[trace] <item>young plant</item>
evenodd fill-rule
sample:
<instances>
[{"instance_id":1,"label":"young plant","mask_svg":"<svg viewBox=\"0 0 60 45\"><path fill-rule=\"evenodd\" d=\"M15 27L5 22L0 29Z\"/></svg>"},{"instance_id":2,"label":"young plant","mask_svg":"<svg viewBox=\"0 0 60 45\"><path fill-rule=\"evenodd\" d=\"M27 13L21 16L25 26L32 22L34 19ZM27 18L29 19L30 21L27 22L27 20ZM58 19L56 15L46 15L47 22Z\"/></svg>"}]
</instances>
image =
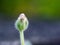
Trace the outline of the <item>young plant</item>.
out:
<instances>
[{"instance_id":1,"label":"young plant","mask_svg":"<svg viewBox=\"0 0 60 45\"><path fill-rule=\"evenodd\" d=\"M19 31L20 35L21 45L24 45L24 31L28 28L28 24L29 24L28 20L24 13L21 13L15 23L15 28Z\"/></svg>"}]
</instances>

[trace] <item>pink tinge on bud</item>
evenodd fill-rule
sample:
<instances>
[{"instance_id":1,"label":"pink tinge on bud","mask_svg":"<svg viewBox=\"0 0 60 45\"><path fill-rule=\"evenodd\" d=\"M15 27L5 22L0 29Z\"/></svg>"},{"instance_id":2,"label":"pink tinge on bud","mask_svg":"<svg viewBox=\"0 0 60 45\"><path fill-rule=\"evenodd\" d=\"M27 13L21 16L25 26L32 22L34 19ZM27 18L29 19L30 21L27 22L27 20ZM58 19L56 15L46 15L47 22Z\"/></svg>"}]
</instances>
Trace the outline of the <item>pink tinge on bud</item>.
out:
<instances>
[{"instance_id":1,"label":"pink tinge on bud","mask_svg":"<svg viewBox=\"0 0 60 45\"><path fill-rule=\"evenodd\" d=\"M18 19L22 19L26 18L24 13L21 13L18 18Z\"/></svg>"}]
</instances>

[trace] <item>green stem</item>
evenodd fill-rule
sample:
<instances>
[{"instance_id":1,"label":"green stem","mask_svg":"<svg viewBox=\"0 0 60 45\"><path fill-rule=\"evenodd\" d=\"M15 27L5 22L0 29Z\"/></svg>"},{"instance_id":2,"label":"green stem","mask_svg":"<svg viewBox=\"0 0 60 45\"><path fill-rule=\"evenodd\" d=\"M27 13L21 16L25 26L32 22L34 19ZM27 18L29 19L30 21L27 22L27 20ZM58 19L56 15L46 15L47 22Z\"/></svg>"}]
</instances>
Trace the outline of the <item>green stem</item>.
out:
<instances>
[{"instance_id":1,"label":"green stem","mask_svg":"<svg viewBox=\"0 0 60 45\"><path fill-rule=\"evenodd\" d=\"M20 35L21 45L24 45L24 31L20 31Z\"/></svg>"}]
</instances>

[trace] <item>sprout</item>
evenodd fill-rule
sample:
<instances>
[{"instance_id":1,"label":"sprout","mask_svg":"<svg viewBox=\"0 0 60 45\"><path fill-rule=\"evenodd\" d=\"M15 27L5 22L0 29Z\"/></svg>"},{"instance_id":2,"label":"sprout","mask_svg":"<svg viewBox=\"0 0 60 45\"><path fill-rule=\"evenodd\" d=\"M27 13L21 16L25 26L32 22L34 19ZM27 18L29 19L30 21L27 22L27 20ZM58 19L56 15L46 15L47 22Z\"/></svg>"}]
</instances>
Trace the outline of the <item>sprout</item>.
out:
<instances>
[{"instance_id":1,"label":"sprout","mask_svg":"<svg viewBox=\"0 0 60 45\"><path fill-rule=\"evenodd\" d=\"M28 28L28 24L29 24L28 20L24 13L21 13L15 23L15 28L19 31L20 35L21 45L24 45L24 31Z\"/></svg>"}]
</instances>

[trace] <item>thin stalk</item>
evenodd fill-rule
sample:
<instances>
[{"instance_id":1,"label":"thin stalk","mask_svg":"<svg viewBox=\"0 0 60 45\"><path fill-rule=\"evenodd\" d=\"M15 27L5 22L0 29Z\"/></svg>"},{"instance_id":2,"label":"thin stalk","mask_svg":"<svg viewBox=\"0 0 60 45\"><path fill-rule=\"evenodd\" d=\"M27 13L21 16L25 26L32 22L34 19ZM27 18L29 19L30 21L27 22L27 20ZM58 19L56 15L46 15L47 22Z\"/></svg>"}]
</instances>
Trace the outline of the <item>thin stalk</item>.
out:
<instances>
[{"instance_id":1,"label":"thin stalk","mask_svg":"<svg viewBox=\"0 0 60 45\"><path fill-rule=\"evenodd\" d=\"M20 35L21 45L24 45L24 31L20 31Z\"/></svg>"}]
</instances>

